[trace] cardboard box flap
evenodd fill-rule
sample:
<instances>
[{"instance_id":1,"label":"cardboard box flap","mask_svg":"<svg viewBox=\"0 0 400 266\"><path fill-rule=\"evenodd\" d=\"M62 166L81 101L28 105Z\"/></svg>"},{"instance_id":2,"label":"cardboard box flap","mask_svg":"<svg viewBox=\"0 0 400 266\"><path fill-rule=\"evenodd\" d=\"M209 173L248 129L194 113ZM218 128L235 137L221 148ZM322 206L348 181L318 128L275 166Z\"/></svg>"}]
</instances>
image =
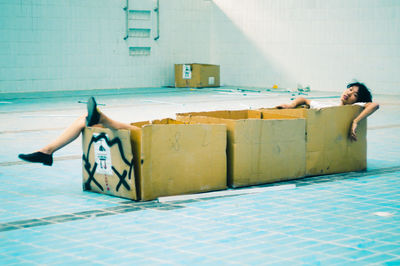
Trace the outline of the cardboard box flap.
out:
<instances>
[{"instance_id":1,"label":"cardboard box flap","mask_svg":"<svg viewBox=\"0 0 400 266\"><path fill-rule=\"evenodd\" d=\"M238 187L253 184L259 184L291 179L301 177L305 175L305 119L283 119L281 120L240 120L236 122L235 128L236 134L231 144L230 150L235 154L231 163L232 171L232 187Z\"/></svg>"},{"instance_id":2,"label":"cardboard box flap","mask_svg":"<svg viewBox=\"0 0 400 266\"><path fill-rule=\"evenodd\" d=\"M88 127L83 130L83 138L82 142L83 154L83 189L117 196L137 200L134 167L134 163L130 138L130 132L126 130L113 131L105 128Z\"/></svg>"},{"instance_id":3,"label":"cardboard box flap","mask_svg":"<svg viewBox=\"0 0 400 266\"><path fill-rule=\"evenodd\" d=\"M266 120L270 120L275 119L273 120L282 119L295 119L304 118L304 116L302 115L297 115L299 116L294 115L290 115L278 113L276 113L265 111L266 112L262 112L262 119Z\"/></svg>"},{"instance_id":4,"label":"cardboard box flap","mask_svg":"<svg viewBox=\"0 0 400 266\"><path fill-rule=\"evenodd\" d=\"M225 125L227 130L227 139L228 143L232 142L234 138L235 131L235 127L236 123L239 120L227 119L209 116L201 116L201 114L207 114L205 113L200 112L198 113L193 113L177 114L177 120L181 121L188 124L211 124L215 125L219 124L221 125ZM196 114L200 114L200 116L194 115Z\"/></svg>"},{"instance_id":5,"label":"cardboard box flap","mask_svg":"<svg viewBox=\"0 0 400 266\"><path fill-rule=\"evenodd\" d=\"M213 190L226 189L226 127L222 125L151 124L143 127L141 139L142 143L141 148L141 170L140 189L141 199L147 200L162 196L183 194Z\"/></svg>"},{"instance_id":6,"label":"cardboard box flap","mask_svg":"<svg viewBox=\"0 0 400 266\"><path fill-rule=\"evenodd\" d=\"M349 135L351 123L356 116L362 111L362 107L354 105L341 106L318 109L311 109L308 111L307 134L307 149L309 153L308 160L308 171L310 175L335 173L362 170L366 168L366 130L367 120L361 121L358 126L357 133L358 140L354 141L350 140Z\"/></svg>"},{"instance_id":7,"label":"cardboard box flap","mask_svg":"<svg viewBox=\"0 0 400 266\"><path fill-rule=\"evenodd\" d=\"M269 120L261 119L262 112L255 110L240 110L238 111L222 111L200 112L177 114L177 119L189 123L199 123L226 124L228 132L228 144L227 148L228 164L228 184L232 187L239 187L266 183L302 177L305 173L305 119L298 118L293 116L281 114L269 114Z\"/></svg>"},{"instance_id":8,"label":"cardboard box flap","mask_svg":"<svg viewBox=\"0 0 400 266\"><path fill-rule=\"evenodd\" d=\"M174 119L169 118L165 118L165 119L158 120L154 120L150 123L154 125L155 124L166 124L164 125L171 124L169 125L185 124L181 121L178 121Z\"/></svg>"},{"instance_id":9,"label":"cardboard box flap","mask_svg":"<svg viewBox=\"0 0 400 266\"><path fill-rule=\"evenodd\" d=\"M306 118L307 154L307 175L316 175L354 171L366 169L366 120L360 121L357 132L358 141L354 142L349 139L349 133L352 120L361 112L363 108L357 105L347 105L345 106L336 106L317 109L295 108L297 109L260 109L264 117L277 115L285 115Z\"/></svg>"},{"instance_id":10,"label":"cardboard box flap","mask_svg":"<svg viewBox=\"0 0 400 266\"><path fill-rule=\"evenodd\" d=\"M270 116L273 120L273 115L279 116L280 115L284 118L296 117L297 118L306 118L308 109L306 108L285 109L269 108L262 108L260 109L256 109L262 112L263 118L268 119L269 119Z\"/></svg>"},{"instance_id":11,"label":"cardboard box flap","mask_svg":"<svg viewBox=\"0 0 400 266\"><path fill-rule=\"evenodd\" d=\"M170 118L165 118L163 119L157 119L149 121L144 121L131 123L131 125L141 128L142 128L147 125L151 125L160 124L164 125L171 124L184 124L184 122L180 121Z\"/></svg>"},{"instance_id":12,"label":"cardboard box flap","mask_svg":"<svg viewBox=\"0 0 400 266\"><path fill-rule=\"evenodd\" d=\"M232 119L234 120L239 119L250 119L252 118L257 119L261 119L261 113L260 111L252 110L218 110L218 111L196 112L182 113L178 113L177 116L202 116L218 118L225 119Z\"/></svg>"}]
</instances>

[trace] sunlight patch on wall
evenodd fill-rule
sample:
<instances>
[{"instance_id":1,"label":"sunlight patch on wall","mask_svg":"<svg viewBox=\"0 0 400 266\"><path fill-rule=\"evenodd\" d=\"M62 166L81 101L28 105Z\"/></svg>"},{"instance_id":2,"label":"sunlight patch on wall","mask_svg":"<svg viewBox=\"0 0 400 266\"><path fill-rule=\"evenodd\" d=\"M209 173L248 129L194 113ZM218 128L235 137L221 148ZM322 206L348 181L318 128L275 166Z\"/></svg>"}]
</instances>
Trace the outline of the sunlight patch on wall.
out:
<instances>
[{"instance_id":1,"label":"sunlight patch on wall","mask_svg":"<svg viewBox=\"0 0 400 266\"><path fill-rule=\"evenodd\" d=\"M269 1L240 1L234 2L227 0L214 0L214 2L219 9L225 13L227 17L231 19L232 23L248 38L259 51L262 57L282 71L293 80L300 82L307 76L307 71L302 67L302 63L305 59L304 54L299 55L296 51L296 44L301 44L303 39L299 39L292 25L280 17L281 13L278 12L284 7L279 5L280 0L273 4Z\"/></svg>"}]
</instances>

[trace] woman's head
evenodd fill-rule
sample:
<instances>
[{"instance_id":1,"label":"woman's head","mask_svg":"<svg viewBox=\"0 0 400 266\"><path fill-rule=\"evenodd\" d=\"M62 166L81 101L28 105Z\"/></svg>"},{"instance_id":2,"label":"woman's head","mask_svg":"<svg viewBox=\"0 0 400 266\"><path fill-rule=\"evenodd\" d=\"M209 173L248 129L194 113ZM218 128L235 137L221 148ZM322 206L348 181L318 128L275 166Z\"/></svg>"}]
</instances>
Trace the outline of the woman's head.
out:
<instances>
[{"instance_id":1,"label":"woman's head","mask_svg":"<svg viewBox=\"0 0 400 266\"><path fill-rule=\"evenodd\" d=\"M347 85L347 88L343 93L341 97L342 104L345 105L353 104L357 102L372 102L372 98L371 94L369 90L363 83L355 82Z\"/></svg>"}]
</instances>

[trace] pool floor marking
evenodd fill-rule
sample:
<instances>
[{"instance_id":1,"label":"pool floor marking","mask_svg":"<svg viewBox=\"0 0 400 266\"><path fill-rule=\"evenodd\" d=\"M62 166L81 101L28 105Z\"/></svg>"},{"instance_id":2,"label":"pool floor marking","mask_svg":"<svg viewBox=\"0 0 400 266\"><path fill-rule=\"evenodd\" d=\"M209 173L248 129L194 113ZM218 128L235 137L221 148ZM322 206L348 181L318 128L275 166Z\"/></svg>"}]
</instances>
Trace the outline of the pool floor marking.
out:
<instances>
[{"instance_id":1,"label":"pool floor marking","mask_svg":"<svg viewBox=\"0 0 400 266\"><path fill-rule=\"evenodd\" d=\"M37 218L0 223L0 232L7 231L16 230L46 225L63 223L76 220L80 220L112 215L149 209L152 209L165 211L184 208L186 203L206 201L218 198L235 197L246 193L241 192L237 193L214 194L213 196L201 198L188 198L168 203L166 202L158 202L157 200L144 202L126 201L119 202L118 205L101 209L90 210L45 217L41 218ZM302 179L287 181L272 185L270 184L254 188L242 189L243 190L264 192L275 190L288 189L320 183L327 182L334 182L338 180L342 180L377 175L381 175L391 173L400 172L400 166L393 167L390 167L358 172L352 172L337 174L322 176L307 177ZM213 191L208 193L212 195ZM240 191L241 189L236 189Z\"/></svg>"}]
</instances>

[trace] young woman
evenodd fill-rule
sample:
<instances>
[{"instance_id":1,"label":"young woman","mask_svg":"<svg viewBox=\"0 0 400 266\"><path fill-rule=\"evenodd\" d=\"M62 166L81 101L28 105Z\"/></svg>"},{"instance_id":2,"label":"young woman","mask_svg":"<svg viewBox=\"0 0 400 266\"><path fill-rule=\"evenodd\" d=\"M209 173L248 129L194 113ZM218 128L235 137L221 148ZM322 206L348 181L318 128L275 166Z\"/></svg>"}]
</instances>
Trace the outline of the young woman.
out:
<instances>
[{"instance_id":1,"label":"young woman","mask_svg":"<svg viewBox=\"0 0 400 266\"><path fill-rule=\"evenodd\" d=\"M92 97L90 97L87 104L87 115L82 115L67 128L59 137L49 144L42 148L36 152L29 154L19 154L18 157L23 160L28 162L37 163L41 163L45 165L51 166L53 162L53 153L58 150L75 140L86 126L101 126L112 129L125 129L130 130L137 127L131 125L116 121L111 119L104 114L100 112L97 106L95 99Z\"/></svg>"},{"instance_id":2,"label":"young woman","mask_svg":"<svg viewBox=\"0 0 400 266\"><path fill-rule=\"evenodd\" d=\"M87 106L87 110L88 114L80 117L72 124L55 140L36 152L29 154L19 154L18 157L23 160L34 163L41 163L45 165L51 166L53 162L53 153L73 141L78 137L85 126L101 126L112 129L125 129L130 130L136 128L135 126L119 122L111 119L99 111L94 98L90 96ZM351 128L350 136L352 140L357 140L356 132L358 123L376 111L379 107L378 103L373 103L371 94L366 86L361 83L351 83L343 93L340 100L341 101L335 105L349 105L357 103L364 106L364 110L353 120ZM276 107L279 108L295 108L298 106L306 104L312 108L318 108L327 107L333 105L324 105L315 101L299 97L290 104L283 104Z\"/></svg>"},{"instance_id":3,"label":"young woman","mask_svg":"<svg viewBox=\"0 0 400 266\"><path fill-rule=\"evenodd\" d=\"M295 108L301 105L307 105L311 108L320 108L338 105L349 105L356 104L364 107L364 109L352 122L350 133L350 137L353 141L357 141L357 129L358 123L376 111L379 107L379 103L372 102L372 98L371 94L369 90L363 83L355 82L347 85L347 89L342 93L339 103L327 105L318 102L301 97L295 99L292 103L288 104L284 104L276 106L276 108L281 109L286 109Z\"/></svg>"}]
</instances>

